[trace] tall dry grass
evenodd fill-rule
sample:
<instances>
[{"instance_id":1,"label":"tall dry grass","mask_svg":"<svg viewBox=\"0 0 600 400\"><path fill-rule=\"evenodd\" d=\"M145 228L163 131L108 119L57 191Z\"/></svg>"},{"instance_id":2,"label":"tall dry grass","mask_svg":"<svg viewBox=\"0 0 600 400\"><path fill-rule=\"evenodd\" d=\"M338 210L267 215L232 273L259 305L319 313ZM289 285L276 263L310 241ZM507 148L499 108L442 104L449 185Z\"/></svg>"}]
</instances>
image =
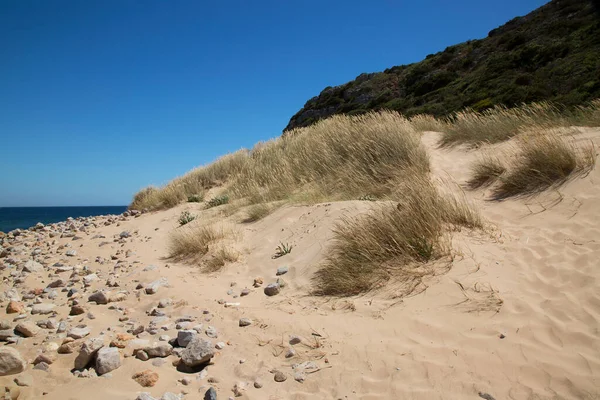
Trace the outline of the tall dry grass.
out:
<instances>
[{"instance_id":1,"label":"tall dry grass","mask_svg":"<svg viewBox=\"0 0 600 400\"><path fill-rule=\"evenodd\" d=\"M493 191L493 196L496 200L515 196L532 195L553 187L559 186L568 180L589 171L595 166L596 158L596 150L592 143L578 147L569 139L554 133L535 133L519 138L518 145L519 152L517 157L510 160L507 172L498 176L498 184Z\"/></svg>"},{"instance_id":2,"label":"tall dry grass","mask_svg":"<svg viewBox=\"0 0 600 400\"><path fill-rule=\"evenodd\" d=\"M227 233L223 227L218 227L214 225L195 225L193 226L185 226L172 232L170 236L168 245L169 257L177 260L190 259L197 260L209 252L209 246L214 243L226 237Z\"/></svg>"},{"instance_id":3,"label":"tall dry grass","mask_svg":"<svg viewBox=\"0 0 600 400\"><path fill-rule=\"evenodd\" d=\"M474 227L483 227L478 213L461 199L448 195L442 195L426 175L413 175L409 181L405 181L398 192L402 194L397 204L384 204L364 216L343 218L335 227L333 244L328 249L329 254L313 278L314 295L339 296L351 296L370 291L391 279L402 284L397 295L404 295L409 293L429 270L424 267L425 263L449 255L450 245L447 235L448 228L463 226Z\"/></svg>"},{"instance_id":4,"label":"tall dry grass","mask_svg":"<svg viewBox=\"0 0 600 400\"><path fill-rule=\"evenodd\" d=\"M496 143L507 140L522 132L529 130L538 130L572 126L600 126L600 100L595 100L588 104L569 110L563 109L549 103L534 103L512 108L497 106L482 112L477 112L468 109L455 114L448 119L444 132L440 140L440 146L452 146L462 144Z\"/></svg>"}]
</instances>

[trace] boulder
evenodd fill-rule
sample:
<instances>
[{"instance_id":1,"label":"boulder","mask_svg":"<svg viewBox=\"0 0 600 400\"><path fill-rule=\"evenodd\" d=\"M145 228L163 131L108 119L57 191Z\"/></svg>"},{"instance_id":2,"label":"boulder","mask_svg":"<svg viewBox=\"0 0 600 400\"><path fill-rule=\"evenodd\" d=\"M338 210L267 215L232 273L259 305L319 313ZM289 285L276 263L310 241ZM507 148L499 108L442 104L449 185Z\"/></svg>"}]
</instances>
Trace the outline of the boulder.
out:
<instances>
[{"instance_id":1,"label":"boulder","mask_svg":"<svg viewBox=\"0 0 600 400\"><path fill-rule=\"evenodd\" d=\"M121 365L121 361L120 354L118 349L114 347L104 347L97 351L96 362L96 371L98 375L102 375L112 371L120 367Z\"/></svg>"},{"instance_id":2,"label":"boulder","mask_svg":"<svg viewBox=\"0 0 600 400\"><path fill-rule=\"evenodd\" d=\"M188 344L181 354L181 359L184 364L189 367L197 366L205 363L209 361L214 355L214 348L211 341L203 339L199 336L195 336Z\"/></svg>"},{"instance_id":3,"label":"boulder","mask_svg":"<svg viewBox=\"0 0 600 400\"><path fill-rule=\"evenodd\" d=\"M13 348L7 346L0 348L0 376L3 376L17 374L25 370L27 364L25 360L17 350Z\"/></svg>"},{"instance_id":4,"label":"boulder","mask_svg":"<svg viewBox=\"0 0 600 400\"><path fill-rule=\"evenodd\" d=\"M104 345L103 338L99 337L95 337L87 340L83 344L78 355L75 360L74 365L74 369L82 369L86 368L96 354Z\"/></svg>"}]
</instances>

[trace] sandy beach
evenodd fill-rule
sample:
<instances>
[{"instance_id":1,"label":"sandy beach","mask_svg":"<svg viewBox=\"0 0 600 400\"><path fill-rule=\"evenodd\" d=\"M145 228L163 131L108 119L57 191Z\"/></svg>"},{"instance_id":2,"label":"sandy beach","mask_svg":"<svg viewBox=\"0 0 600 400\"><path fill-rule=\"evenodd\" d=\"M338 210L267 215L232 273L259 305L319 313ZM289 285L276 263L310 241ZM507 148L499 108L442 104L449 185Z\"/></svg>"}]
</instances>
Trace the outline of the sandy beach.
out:
<instances>
[{"instance_id":1,"label":"sandy beach","mask_svg":"<svg viewBox=\"0 0 600 400\"><path fill-rule=\"evenodd\" d=\"M18 399L88 399L203 398L211 386L220 398L267 399L595 399L600 395L599 269L600 175L597 169L586 176L531 199L487 201L485 190L465 193L487 221L485 233L454 232L452 260L431 266L435 271L409 297L397 298L393 284L373 293L349 298L311 297L311 276L324 256L335 223L341 216L365 213L377 203L360 201L284 206L257 223L241 224L239 215L224 216L218 207L208 210L193 202L166 210L132 216L94 217L46 226L2 237L2 338L21 355L13 367L24 371L0 377L7 393ZM231 243L241 256L217 273L202 273L197 267L167 259L168 235L178 227L177 218L186 209L205 219L214 219L236 233ZM437 149L438 133L428 132L422 136L430 155L435 181L463 184L468 177L468 164L481 150ZM190 368L182 363L184 335L211 342L213 356L208 364ZM600 131L582 128L579 138L600 143ZM271 258L280 242L292 244L292 251L279 259ZM264 295L265 286L283 279L281 291L273 296ZM81 362L82 343L90 353L79 370L73 370ZM146 370L143 380L131 377Z\"/></svg>"}]
</instances>

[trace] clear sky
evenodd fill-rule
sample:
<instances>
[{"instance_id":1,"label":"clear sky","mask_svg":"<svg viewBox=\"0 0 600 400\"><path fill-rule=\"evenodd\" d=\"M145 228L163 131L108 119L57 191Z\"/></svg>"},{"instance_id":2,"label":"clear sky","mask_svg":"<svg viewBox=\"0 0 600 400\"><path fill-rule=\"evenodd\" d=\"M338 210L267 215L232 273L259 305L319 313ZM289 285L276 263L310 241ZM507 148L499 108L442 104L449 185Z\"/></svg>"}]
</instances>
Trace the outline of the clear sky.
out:
<instances>
[{"instance_id":1,"label":"clear sky","mask_svg":"<svg viewBox=\"0 0 600 400\"><path fill-rule=\"evenodd\" d=\"M0 206L89 205L126 205L137 190L150 184L161 184L223 154L279 135L291 116L325 87L343 84L363 72L376 72L395 65L417 62L429 54L466 40L485 37L489 31L516 16L523 15L547 2L543 0L459 1L435 0L211 0L1 0L0 5Z\"/></svg>"}]
</instances>

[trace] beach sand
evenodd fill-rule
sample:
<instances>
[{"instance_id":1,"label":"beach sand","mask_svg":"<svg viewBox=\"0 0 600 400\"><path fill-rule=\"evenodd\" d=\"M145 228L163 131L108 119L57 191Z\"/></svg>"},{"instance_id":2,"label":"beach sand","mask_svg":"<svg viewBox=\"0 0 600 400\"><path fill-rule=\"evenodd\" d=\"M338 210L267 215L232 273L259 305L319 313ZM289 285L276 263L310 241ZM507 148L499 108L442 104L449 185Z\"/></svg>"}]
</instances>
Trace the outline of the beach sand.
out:
<instances>
[{"instance_id":1,"label":"beach sand","mask_svg":"<svg viewBox=\"0 0 600 400\"><path fill-rule=\"evenodd\" d=\"M31 379L28 386L19 387L20 399L134 399L143 391L159 399L164 393L185 394L185 398L200 400L211 385L222 400L233 396L236 383L243 399L600 399L600 174L598 170L533 198L489 202L485 189L465 194L480 210L489 225L485 232L454 231L452 264L439 265L439 273L425 279L410 297L397 298L393 283L374 293L343 299L310 296L312 274L326 255L334 224L344 215L357 215L377 205L372 202L356 201L284 206L257 223L239 224L240 215L222 216L219 207L204 211L202 204L186 203L169 210L115 218L95 218L95 223L76 233L81 239L48 237L51 229L29 232L7 245L18 249L0 259L0 263L23 265L35 247L43 249L36 257L45 265L38 272L22 273L18 267L2 269L2 314L9 302L5 292L15 289L18 296L62 278L67 288L75 287L86 313L70 317L68 293L58 286L55 300L44 294L21 301L26 306L40 302L56 304L53 315L32 315L25 308L23 320L13 321L18 314L6 314L1 317L12 329L21 321L66 320L70 329L82 323L91 329L88 338L101 337L105 346L138 323L147 329L137 337L159 343L159 335L177 336L176 319L189 315L204 339L209 325L219 332L211 343L224 342L204 371L180 372L172 363L180 359L175 355L143 361L134 357L131 348L120 349L121 365L107 376L84 378L72 374L79 347L70 354L57 354L51 343L62 344L66 333L56 333L56 329L42 329L34 336L6 345L17 349L28 363L24 372L0 377L0 383L15 391L14 378ZM178 227L178 217L184 209L200 215L199 220L214 219L235 232L231 243L241 255L238 261L213 274L202 273L199 268L167 259L169 234ZM471 163L484 149L437 149L437 133L429 132L422 137L431 157L433 175L440 184L465 184ZM89 295L106 287L110 277L120 285L109 289L113 295L123 290L126 299L101 305L86 301ZM160 299L172 299L172 305L157 310L166 314L159 322L156 335L147 332ZM142 387L131 376L145 370L155 371L159 377L154 387ZM56 358L47 371L34 369L32 362L44 349ZM287 283L277 296L266 296L262 289L279 278ZM600 131L582 128L578 139L600 143ZM280 242L293 244L291 253L277 259L271 258ZM164 277L169 283L146 295L145 286ZM56 261L81 270L56 273ZM99 277L84 289L82 277L92 272ZM275 369L288 376L284 382L275 382ZM239 327L240 317L253 320L250 326ZM289 272L279 277L275 271L285 265ZM252 287L257 276L264 280L262 287ZM299 336L301 343L289 344L291 336ZM76 250L76 256L65 256L68 249ZM238 297L246 287L251 293ZM119 238L124 230L132 236ZM295 355L285 358L291 347Z\"/></svg>"}]
</instances>

